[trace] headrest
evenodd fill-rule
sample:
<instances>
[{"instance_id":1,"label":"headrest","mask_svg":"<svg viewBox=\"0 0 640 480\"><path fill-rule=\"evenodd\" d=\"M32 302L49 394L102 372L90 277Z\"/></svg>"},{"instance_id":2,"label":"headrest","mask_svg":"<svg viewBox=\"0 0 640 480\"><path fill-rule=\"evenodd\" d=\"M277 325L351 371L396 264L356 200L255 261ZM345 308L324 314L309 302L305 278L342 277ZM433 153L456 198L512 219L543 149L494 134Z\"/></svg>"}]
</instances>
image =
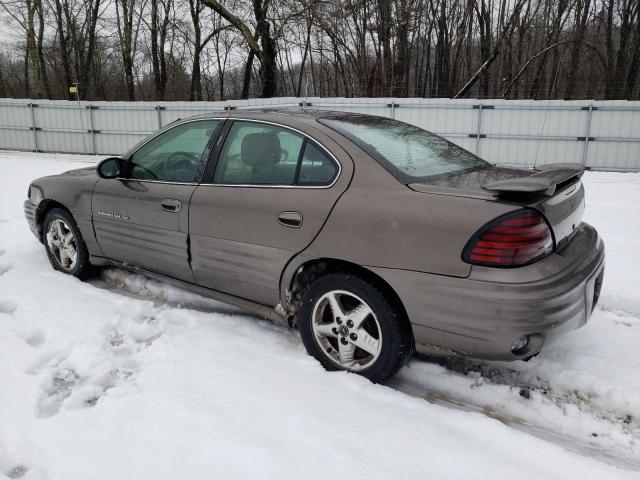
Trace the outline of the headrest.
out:
<instances>
[{"instance_id":1,"label":"headrest","mask_svg":"<svg viewBox=\"0 0 640 480\"><path fill-rule=\"evenodd\" d=\"M241 159L244 164L252 167L263 166L271 166L279 163L281 156L280 142L277 134L270 132L264 133L254 133L248 134L243 138L241 148Z\"/></svg>"}]
</instances>

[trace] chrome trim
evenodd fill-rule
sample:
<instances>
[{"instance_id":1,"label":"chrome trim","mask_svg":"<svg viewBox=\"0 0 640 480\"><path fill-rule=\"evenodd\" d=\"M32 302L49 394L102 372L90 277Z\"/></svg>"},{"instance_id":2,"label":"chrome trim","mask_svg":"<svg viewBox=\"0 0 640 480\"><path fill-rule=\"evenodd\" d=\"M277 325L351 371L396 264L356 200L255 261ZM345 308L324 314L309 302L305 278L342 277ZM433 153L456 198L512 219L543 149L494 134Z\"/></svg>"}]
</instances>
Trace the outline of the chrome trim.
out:
<instances>
[{"instance_id":1,"label":"chrome trim","mask_svg":"<svg viewBox=\"0 0 640 480\"><path fill-rule=\"evenodd\" d=\"M208 118L201 118L176 122L175 125L170 124L162 129L158 131L147 139L125 158L121 157L124 161L135 154L135 153L149 142L161 134L171 129L184 124L201 121L218 120L244 121L258 123L268 124L291 130L312 141L328 154L330 158L338 165L338 171L334 179L330 184L317 186L311 185L272 185L238 184L205 183L189 182L178 182L117 177L116 180L150 183L199 186L216 187L260 188L287 188L310 189L327 189L333 187L340 177L342 170L342 164L329 150L316 139L309 135L295 128L275 122L245 118L212 117Z\"/></svg>"},{"instance_id":2,"label":"chrome trim","mask_svg":"<svg viewBox=\"0 0 640 480\"><path fill-rule=\"evenodd\" d=\"M335 181L329 185L317 186L293 185L266 185L244 184L220 184L202 183L197 186L201 187L227 187L250 188L278 188L276 189L285 188L310 189L327 189L332 187L336 183Z\"/></svg>"},{"instance_id":3,"label":"chrome trim","mask_svg":"<svg viewBox=\"0 0 640 480\"><path fill-rule=\"evenodd\" d=\"M227 120L234 121L242 121L272 125L293 131L312 141L327 153L330 158L338 165L338 171L333 180L330 184L317 186L311 185L268 185L246 184L233 184L211 183L202 183L198 186L217 187L259 188L287 188L310 189L327 189L333 187L340 177L342 170L341 162L323 145L319 141L308 134L297 129L280 123L269 121L246 118L229 117Z\"/></svg>"},{"instance_id":4,"label":"chrome trim","mask_svg":"<svg viewBox=\"0 0 640 480\"><path fill-rule=\"evenodd\" d=\"M169 184L180 185L186 185L197 186L201 184L194 182L183 182L165 181L155 180L139 179L119 177L115 177L116 180L125 181L145 183Z\"/></svg>"}]
</instances>

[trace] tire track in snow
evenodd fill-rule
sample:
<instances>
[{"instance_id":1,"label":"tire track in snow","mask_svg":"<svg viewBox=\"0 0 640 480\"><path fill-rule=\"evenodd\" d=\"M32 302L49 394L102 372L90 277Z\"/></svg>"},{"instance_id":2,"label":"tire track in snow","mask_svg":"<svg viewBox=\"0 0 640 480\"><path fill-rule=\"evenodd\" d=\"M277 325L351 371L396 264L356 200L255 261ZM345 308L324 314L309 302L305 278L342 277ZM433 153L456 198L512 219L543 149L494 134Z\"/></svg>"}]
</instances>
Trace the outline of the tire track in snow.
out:
<instances>
[{"instance_id":1,"label":"tire track in snow","mask_svg":"<svg viewBox=\"0 0 640 480\"><path fill-rule=\"evenodd\" d=\"M633 470L640 470L640 459L635 451L629 451L636 443L640 443L640 426L636 419L621 419L613 412L600 411L587 405L576 391L573 398L561 392L556 392L547 385L533 385L518 381L518 372L512 371L507 367L490 366L464 359L436 359L425 357L417 357L411 362L418 366L441 366L452 374L464 377L470 375L489 389L507 388L513 391L513 400L527 400L533 395L545 399L545 414L552 410L561 415L566 408L579 409L579 414L591 420L606 423L607 427L617 429L619 437L624 439L626 444L618 444L617 440L591 432L578 431L569 433L552 429L544 420L545 415L538 414L539 418L523 418L510 412L498 402L486 405L468 400L462 396L444 394L428 382L418 382L401 374L386 385L401 392L444 407L478 413L499 421L510 427L558 445L573 452L598 459L606 463ZM228 313L222 304L145 277L141 275L115 269L99 280L91 282L94 286L139 299L152 300L157 305L170 305L175 307L215 313ZM536 412L531 410L528 417L535 417ZM165 292L174 292L173 298ZM240 312L244 315L254 316L250 313Z\"/></svg>"},{"instance_id":2,"label":"tire track in snow","mask_svg":"<svg viewBox=\"0 0 640 480\"><path fill-rule=\"evenodd\" d=\"M599 445L586 439L579 439L566 436L566 435L530 422L523 419L500 412L500 408L493 409L488 407L482 407L475 404L427 392L421 395L413 395L422 398L430 403L462 411L478 413L499 421L505 425L515 429L529 434L546 441L556 444L569 451L585 456L591 457L608 464L622 468L640 471L640 460L632 457L628 457L618 452L604 449ZM406 391L401 386L400 391Z\"/></svg>"},{"instance_id":3,"label":"tire track in snow","mask_svg":"<svg viewBox=\"0 0 640 480\"><path fill-rule=\"evenodd\" d=\"M417 368L426 367L429 371L441 367L445 369L444 382L458 383L451 393L445 390L451 385L441 383L431 375L410 375L411 366L389 382L389 386L409 395L448 408L478 413L499 421L508 426L558 445L567 450L623 468L640 471L640 457L637 444L640 440L640 426L635 419L611 419L611 415L597 410L574 398L535 385L525 384L516 380L516 372L509 371L508 367L500 368L491 365L492 371L472 368L478 364L462 359L434 359L427 357L420 357L413 362ZM560 424L554 424L554 420L569 414L573 429L568 430ZM594 432L599 427L614 432L615 436ZM582 428L583 420L592 424ZM488 402L484 394L489 394ZM460 364L467 364L465 369Z\"/></svg>"}]
</instances>

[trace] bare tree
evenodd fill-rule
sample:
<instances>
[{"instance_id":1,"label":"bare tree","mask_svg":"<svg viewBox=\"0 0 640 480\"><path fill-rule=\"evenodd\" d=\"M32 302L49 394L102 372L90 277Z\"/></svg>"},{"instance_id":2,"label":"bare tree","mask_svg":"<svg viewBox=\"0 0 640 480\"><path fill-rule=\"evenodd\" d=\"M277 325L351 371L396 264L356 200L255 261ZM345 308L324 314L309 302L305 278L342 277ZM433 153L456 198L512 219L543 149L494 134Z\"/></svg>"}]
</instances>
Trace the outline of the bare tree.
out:
<instances>
[{"instance_id":1,"label":"bare tree","mask_svg":"<svg viewBox=\"0 0 640 480\"><path fill-rule=\"evenodd\" d=\"M51 97L51 95L44 60L43 49L44 30L45 26L42 0L26 0L22 2L8 1L0 1L0 5L13 20L16 27L23 31L26 38L25 84L28 95L37 98Z\"/></svg>"},{"instance_id":2,"label":"bare tree","mask_svg":"<svg viewBox=\"0 0 640 480\"><path fill-rule=\"evenodd\" d=\"M58 49L56 53L59 57L63 67L64 89L69 99L75 98L69 91L69 86L73 83L79 83L79 94L81 98L85 98L88 92L97 40L97 32L98 22L101 17L101 0L90 0L86 1L74 0L53 0L52 10L56 25L56 34L58 38Z\"/></svg>"},{"instance_id":3,"label":"bare tree","mask_svg":"<svg viewBox=\"0 0 640 480\"><path fill-rule=\"evenodd\" d=\"M640 98L640 2L633 0L189 0L0 0L0 16L15 34L7 40L8 47L0 56L0 92L33 97L70 98L68 86L79 81L81 98L202 99L284 95L365 96L460 96L520 98Z\"/></svg>"},{"instance_id":4,"label":"bare tree","mask_svg":"<svg viewBox=\"0 0 640 480\"><path fill-rule=\"evenodd\" d=\"M117 30L121 57L123 64L127 95L127 99L131 101L135 100L134 60L137 47L137 41L144 9L145 5L144 0L115 0L115 6L117 25Z\"/></svg>"},{"instance_id":5,"label":"bare tree","mask_svg":"<svg viewBox=\"0 0 640 480\"><path fill-rule=\"evenodd\" d=\"M150 0L151 6L151 21L149 26L151 45L151 58L153 71L155 95L156 100L164 100L167 82L167 61L165 53L168 31L171 20L171 12L173 5L173 0Z\"/></svg>"}]
</instances>

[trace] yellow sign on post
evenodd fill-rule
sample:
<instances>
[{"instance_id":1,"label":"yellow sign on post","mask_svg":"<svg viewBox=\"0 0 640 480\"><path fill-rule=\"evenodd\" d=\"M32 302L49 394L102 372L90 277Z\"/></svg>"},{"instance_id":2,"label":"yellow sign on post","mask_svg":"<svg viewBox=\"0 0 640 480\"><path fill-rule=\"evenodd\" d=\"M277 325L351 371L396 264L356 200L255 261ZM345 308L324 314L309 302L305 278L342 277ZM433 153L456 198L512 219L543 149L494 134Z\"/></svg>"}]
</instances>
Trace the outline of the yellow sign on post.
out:
<instances>
[{"instance_id":1,"label":"yellow sign on post","mask_svg":"<svg viewBox=\"0 0 640 480\"><path fill-rule=\"evenodd\" d=\"M69 87L69 93L73 94L77 94L78 93L78 89L77 86L73 86Z\"/></svg>"}]
</instances>

